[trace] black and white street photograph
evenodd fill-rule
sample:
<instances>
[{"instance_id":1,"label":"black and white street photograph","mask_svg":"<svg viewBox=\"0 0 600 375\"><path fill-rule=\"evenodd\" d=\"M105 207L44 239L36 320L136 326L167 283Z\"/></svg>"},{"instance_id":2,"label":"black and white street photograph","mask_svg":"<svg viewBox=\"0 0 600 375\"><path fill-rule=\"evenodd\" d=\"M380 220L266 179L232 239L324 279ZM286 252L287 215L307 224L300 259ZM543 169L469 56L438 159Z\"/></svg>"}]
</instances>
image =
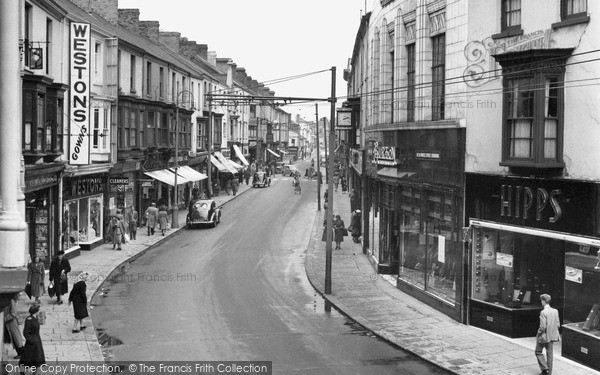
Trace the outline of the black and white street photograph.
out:
<instances>
[{"instance_id":1,"label":"black and white street photograph","mask_svg":"<svg viewBox=\"0 0 600 375\"><path fill-rule=\"evenodd\" d=\"M600 0L0 0L0 311L3 316L0 375L126 374L409 375L600 375L600 38Z\"/></svg>"}]
</instances>

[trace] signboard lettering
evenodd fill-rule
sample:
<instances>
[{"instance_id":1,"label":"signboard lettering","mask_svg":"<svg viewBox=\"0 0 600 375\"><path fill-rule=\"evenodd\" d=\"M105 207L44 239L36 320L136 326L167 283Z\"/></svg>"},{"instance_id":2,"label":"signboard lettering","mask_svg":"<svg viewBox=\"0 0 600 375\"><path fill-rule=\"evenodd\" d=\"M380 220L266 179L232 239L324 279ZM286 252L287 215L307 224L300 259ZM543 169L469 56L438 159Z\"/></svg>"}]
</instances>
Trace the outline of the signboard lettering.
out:
<instances>
[{"instance_id":1,"label":"signboard lettering","mask_svg":"<svg viewBox=\"0 0 600 375\"><path fill-rule=\"evenodd\" d=\"M75 165L82 165L89 164L89 120L90 98L90 52L91 26L87 23L76 23L71 23L70 44L70 108L69 137L70 141L69 148L69 163Z\"/></svg>"},{"instance_id":2,"label":"signboard lettering","mask_svg":"<svg viewBox=\"0 0 600 375\"><path fill-rule=\"evenodd\" d=\"M562 209L557 197L563 193L560 189L555 189L550 192L543 188L533 188L526 186L501 185L500 211L501 216L527 219L534 213L531 211L535 210L535 221L542 221L547 216L548 222L555 223L559 221L562 216ZM546 212L549 206L554 214L551 216Z\"/></svg>"},{"instance_id":3,"label":"signboard lettering","mask_svg":"<svg viewBox=\"0 0 600 375\"><path fill-rule=\"evenodd\" d=\"M397 165L398 163L396 156L396 148L388 146L380 146L378 142L374 142L373 151L373 157L374 163L381 165Z\"/></svg>"}]
</instances>

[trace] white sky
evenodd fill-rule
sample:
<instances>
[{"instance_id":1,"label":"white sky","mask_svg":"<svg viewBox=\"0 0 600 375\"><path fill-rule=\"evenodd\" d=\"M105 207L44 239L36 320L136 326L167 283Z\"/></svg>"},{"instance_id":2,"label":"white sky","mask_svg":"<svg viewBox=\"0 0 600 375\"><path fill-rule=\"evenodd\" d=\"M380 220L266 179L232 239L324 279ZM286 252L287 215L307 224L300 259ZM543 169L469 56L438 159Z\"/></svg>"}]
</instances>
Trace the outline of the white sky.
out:
<instances>
[{"instance_id":1,"label":"white sky","mask_svg":"<svg viewBox=\"0 0 600 375\"><path fill-rule=\"evenodd\" d=\"M182 36L201 44L208 44L208 51L216 51L218 58L231 58L238 66L246 69L246 73L259 82L330 69L336 66L336 96L341 97L347 94L347 85L342 76L352 52L355 38L365 6L365 0L142 0L119 0L119 8L136 8L140 10L140 20L150 20L159 21L161 31L180 32ZM331 94L331 72L327 71L319 74L282 83L266 85L278 96L328 98ZM300 115L309 121L315 119L315 105L312 103L282 107L286 112ZM330 116L330 103L319 103L319 118ZM344 99L340 98L335 105L339 107Z\"/></svg>"}]
</instances>

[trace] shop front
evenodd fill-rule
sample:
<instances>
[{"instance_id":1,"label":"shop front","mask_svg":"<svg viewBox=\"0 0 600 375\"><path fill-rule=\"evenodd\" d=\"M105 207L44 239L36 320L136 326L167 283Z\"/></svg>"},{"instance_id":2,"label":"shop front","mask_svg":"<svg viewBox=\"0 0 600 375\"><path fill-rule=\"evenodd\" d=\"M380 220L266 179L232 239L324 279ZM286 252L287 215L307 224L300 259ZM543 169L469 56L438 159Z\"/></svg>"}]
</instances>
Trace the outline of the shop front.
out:
<instances>
[{"instance_id":1,"label":"shop front","mask_svg":"<svg viewBox=\"0 0 600 375\"><path fill-rule=\"evenodd\" d=\"M536 335L541 308L540 294L550 294L553 307L558 308L563 326L562 355L600 370L600 332L596 317L600 301L600 267L598 255L600 244L599 228L600 190L597 184L559 179L526 178L468 174L466 178L466 212L470 229L469 255L470 259L469 287L469 324L510 337L530 337Z\"/></svg>"},{"instance_id":2,"label":"shop front","mask_svg":"<svg viewBox=\"0 0 600 375\"><path fill-rule=\"evenodd\" d=\"M399 130L387 132L369 132L370 146L365 153L364 176L364 199L365 237L367 252L371 257L378 273L396 276L396 284L399 289L457 320L464 321L463 262L464 256L463 225L463 180L464 151L464 129L452 126L444 129L410 130ZM353 152L350 158L350 165L355 166L358 156Z\"/></svg>"},{"instance_id":3,"label":"shop front","mask_svg":"<svg viewBox=\"0 0 600 375\"><path fill-rule=\"evenodd\" d=\"M61 249L67 253L79 250L89 250L103 243L103 238L109 221L105 219L105 198L107 182L107 174L63 177L63 200L61 242Z\"/></svg>"},{"instance_id":4,"label":"shop front","mask_svg":"<svg viewBox=\"0 0 600 375\"><path fill-rule=\"evenodd\" d=\"M26 219L28 230L29 255L32 260L35 255L40 256L40 260L48 265L52 258L56 253L59 246L59 239L60 235L58 231L59 203L59 185L61 172L65 167L61 165L50 167L43 165L41 167L37 166L27 166L25 173L25 185Z\"/></svg>"}]
</instances>

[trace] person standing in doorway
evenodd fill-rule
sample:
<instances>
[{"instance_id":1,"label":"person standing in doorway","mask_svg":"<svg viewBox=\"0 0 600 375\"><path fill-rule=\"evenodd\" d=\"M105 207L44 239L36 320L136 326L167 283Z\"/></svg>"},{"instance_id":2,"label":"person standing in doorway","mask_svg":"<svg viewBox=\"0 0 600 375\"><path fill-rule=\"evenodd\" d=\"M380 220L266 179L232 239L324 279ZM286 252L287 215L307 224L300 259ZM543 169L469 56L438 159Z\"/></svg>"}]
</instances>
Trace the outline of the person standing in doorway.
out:
<instances>
[{"instance_id":1,"label":"person standing in doorway","mask_svg":"<svg viewBox=\"0 0 600 375\"><path fill-rule=\"evenodd\" d=\"M157 220L158 214L158 209L155 204L156 203L152 202L146 211L146 215L148 232L148 236L153 235L154 235Z\"/></svg>"},{"instance_id":2,"label":"person standing in doorway","mask_svg":"<svg viewBox=\"0 0 600 375\"><path fill-rule=\"evenodd\" d=\"M36 254L33 259L33 261L28 264L28 268L27 281L31 286L31 293L35 298L35 303L40 305L40 296L44 294L45 287L44 283L45 271L45 267L43 263L40 259L39 255Z\"/></svg>"},{"instance_id":3,"label":"person standing in doorway","mask_svg":"<svg viewBox=\"0 0 600 375\"><path fill-rule=\"evenodd\" d=\"M20 293L15 293L12 297L9 305L5 307L4 312L4 322L6 331L10 337L12 343L15 350L17 354L14 358L20 358L23 351L23 338L19 329L19 325L17 315L17 303L19 299Z\"/></svg>"},{"instance_id":4,"label":"person standing in doorway","mask_svg":"<svg viewBox=\"0 0 600 375\"><path fill-rule=\"evenodd\" d=\"M558 311L550 306L551 298L549 294L542 294L540 298L543 308L540 314L540 323L536 337L536 343L535 354L542 374L552 374L553 354L553 343L559 341L560 339L559 331L560 323ZM543 355L543 349L546 349L546 356Z\"/></svg>"},{"instance_id":5,"label":"person standing in doorway","mask_svg":"<svg viewBox=\"0 0 600 375\"><path fill-rule=\"evenodd\" d=\"M59 251L56 257L52 261L50 265L49 275L50 281L54 284L57 300L57 304L62 304L61 296L68 292L68 274L71 270L70 262L66 259L64 259L64 251Z\"/></svg>"}]
</instances>

